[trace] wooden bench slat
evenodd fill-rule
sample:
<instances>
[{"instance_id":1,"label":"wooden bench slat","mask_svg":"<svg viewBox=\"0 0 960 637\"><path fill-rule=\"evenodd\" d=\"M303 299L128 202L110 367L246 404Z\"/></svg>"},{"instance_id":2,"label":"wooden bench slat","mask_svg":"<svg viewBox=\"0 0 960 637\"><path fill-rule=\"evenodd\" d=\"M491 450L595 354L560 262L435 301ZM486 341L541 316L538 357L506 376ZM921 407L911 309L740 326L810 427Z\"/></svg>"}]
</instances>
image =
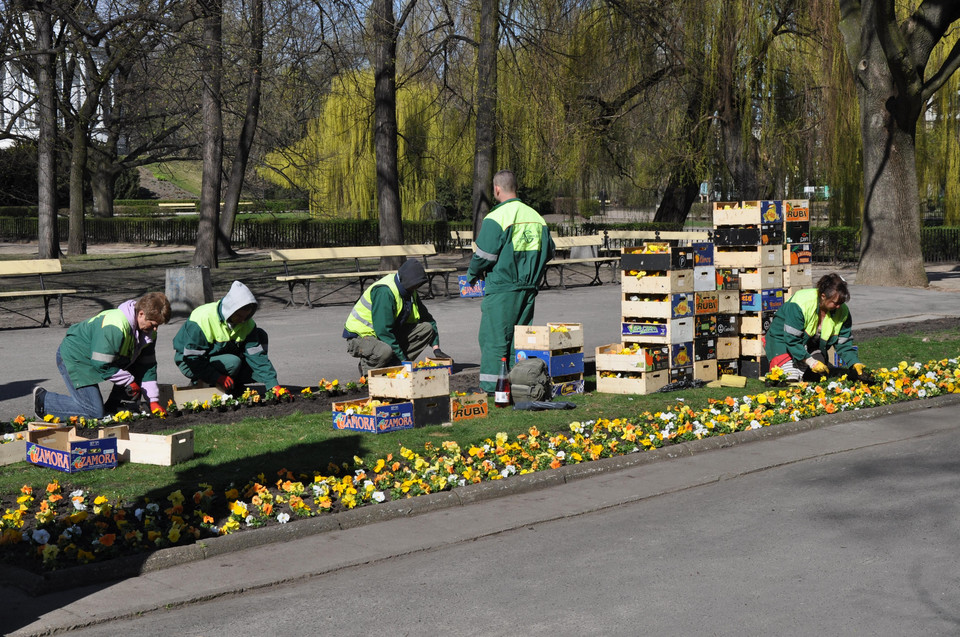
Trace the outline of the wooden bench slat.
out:
<instances>
[{"instance_id":1,"label":"wooden bench slat","mask_svg":"<svg viewBox=\"0 0 960 637\"><path fill-rule=\"evenodd\" d=\"M58 273L62 272L61 264L58 259L27 259L23 260L0 261L0 276L9 276Z\"/></svg>"},{"instance_id":2,"label":"wooden bench slat","mask_svg":"<svg viewBox=\"0 0 960 637\"><path fill-rule=\"evenodd\" d=\"M368 259L399 256L432 256L436 254L436 248L431 244L416 244L412 245L380 246L337 247L329 248L310 248L271 250L271 260L278 261L313 261L339 259Z\"/></svg>"},{"instance_id":3,"label":"wooden bench slat","mask_svg":"<svg viewBox=\"0 0 960 637\"><path fill-rule=\"evenodd\" d=\"M61 262L57 259L22 259L20 260L0 261L0 277L20 277L34 275L39 277L39 289L27 290L16 290L0 291L0 298L42 297L44 304L44 317L41 326L45 326L50 323L49 312L50 299L57 296L60 318L60 325L64 325L62 306L63 295L77 294L77 290L65 288L44 288L43 274L54 274L62 272ZM12 308L4 308L28 318L32 318Z\"/></svg>"},{"instance_id":4,"label":"wooden bench slat","mask_svg":"<svg viewBox=\"0 0 960 637\"><path fill-rule=\"evenodd\" d=\"M0 293L0 297L11 297L34 296L70 294L75 294L78 290L70 289L46 289L42 290L5 291Z\"/></svg>"}]
</instances>

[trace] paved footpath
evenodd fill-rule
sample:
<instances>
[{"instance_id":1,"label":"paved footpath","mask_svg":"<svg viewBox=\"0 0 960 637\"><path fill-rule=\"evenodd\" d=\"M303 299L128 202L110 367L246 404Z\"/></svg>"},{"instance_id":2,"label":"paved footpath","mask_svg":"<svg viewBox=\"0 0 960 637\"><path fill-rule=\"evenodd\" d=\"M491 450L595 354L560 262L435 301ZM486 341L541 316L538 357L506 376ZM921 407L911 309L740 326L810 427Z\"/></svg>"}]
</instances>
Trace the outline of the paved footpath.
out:
<instances>
[{"instance_id":1,"label":"paved footpath","mask_svg":"<svg viewBox=\"0 0 960 637\"><path fill-rule=\"evenodd\" d=\"M341 304L311 308L266 309L256 314L257 323L269 333L271 358L277 368L281 385L316 386L320 378L354 380L359 376L356 360L346 354L341 331L351 305ZM851 308L856 329L960 315L960 265L933 265L928 270L932 285L927 288L895 288L856 284L854 270L838 270L851 284ZM5 363L0 369L0 420L9 420L20 414L32 415L32 388L39 383L57 392L63 392L63 383L56 368L54 357L63 335L62 327L0 330L0 359ZM538 296L534 325L548 322L571 322L584 324L586 358L592 358L596 347L620 341L620 286L609 282L610 271L603 271L604 285L543 290ZM440 297L426 302L438 322L443 350L455 359L458 369L479 367L480 353L477 338L480 316L480 300ZM158 374L161 383L181 384L187 381L173 363L172 340L184 319L177 318L159 329ZM814 279L832 270L817 266L814 270ZM219 299L227 290L213 290ZM110 387L105 384L101 388L105 396Z\"/></svg>"}]
</instances>

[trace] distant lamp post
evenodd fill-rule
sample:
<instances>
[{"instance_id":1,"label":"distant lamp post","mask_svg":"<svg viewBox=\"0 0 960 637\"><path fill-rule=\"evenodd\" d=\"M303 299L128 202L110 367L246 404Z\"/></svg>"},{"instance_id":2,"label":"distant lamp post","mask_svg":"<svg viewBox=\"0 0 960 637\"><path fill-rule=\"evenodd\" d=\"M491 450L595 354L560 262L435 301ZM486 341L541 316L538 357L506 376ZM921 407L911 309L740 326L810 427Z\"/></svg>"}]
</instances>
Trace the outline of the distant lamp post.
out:
<instances>
[{"instance_id":1,"label":"distant lamp post","mask_svg":"<svg viewBox=\"0 0 960 637\"><path fill-rule=\"evenodd\" d=\"M599 196L600 203L601 209L601 216L605 216L606 211L607 195L605 189L601 189Z\"/></svg>"}]
</instances>

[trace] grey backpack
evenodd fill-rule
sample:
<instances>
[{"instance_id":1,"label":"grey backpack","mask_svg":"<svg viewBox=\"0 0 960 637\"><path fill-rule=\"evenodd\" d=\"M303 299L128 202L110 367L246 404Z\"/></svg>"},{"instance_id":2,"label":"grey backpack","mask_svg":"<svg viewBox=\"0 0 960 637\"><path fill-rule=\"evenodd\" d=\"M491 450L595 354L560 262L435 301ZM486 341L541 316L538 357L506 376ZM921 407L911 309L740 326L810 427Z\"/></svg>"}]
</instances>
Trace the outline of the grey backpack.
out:
<instances>
[{"instance_id":1,"label":"grey backpack","mask_svg":"<svg viewBox=\"0 0 960 637\"><path fill-rule=\"evenodd\" d=\"M551 384L547 366L543 360L536 358L529 358L520 361L514 365L509 374L510 384L513 404L530 401L549 401L552 397Z\"/></svg>"}]
</instances>

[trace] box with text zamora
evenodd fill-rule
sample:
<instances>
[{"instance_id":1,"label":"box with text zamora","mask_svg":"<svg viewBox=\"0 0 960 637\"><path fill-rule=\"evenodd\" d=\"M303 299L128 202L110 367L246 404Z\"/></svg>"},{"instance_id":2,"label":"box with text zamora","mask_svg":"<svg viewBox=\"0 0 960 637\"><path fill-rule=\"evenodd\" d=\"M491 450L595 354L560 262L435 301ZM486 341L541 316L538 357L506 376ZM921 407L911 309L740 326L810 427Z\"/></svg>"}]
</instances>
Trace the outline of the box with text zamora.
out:
<instances>
[{"instance_id":1,"label":"box with text zamora","mask_svg":"<svg viewBox=\"0 0 960 637\"><path fill-rule=\"evenodd\" d=\"M29 463L69 473L117 467L117 439L87 439L77 435L74 427L43 430L29 431L26 449L26 458Z\"/></svg>"},{"instance_id":2,"label":"box with text zamora","mask_svg":"<svg viewBox=\"0 0 960 637\"><path fill-rule=\"evenodd\" d=\"M459 296L462 298L479 298L485 296L485 280L479 280L471 286L466 275L458 275Z\"/></svg>"},{"instance_id":3,"label":"box with text zamora","mask_svg":"<svg viewBox=\"0 0 960 637\"><path fill-rule=\"evenodd\" d=\"M357 413L368 405L369 399L336 402L332 404L333 413L332 418L334 430L350 430L377 434L414 428L413 402L409 401L396 403L386 403L373 407L370 413Z\"/></svg>"}]
</instances>

